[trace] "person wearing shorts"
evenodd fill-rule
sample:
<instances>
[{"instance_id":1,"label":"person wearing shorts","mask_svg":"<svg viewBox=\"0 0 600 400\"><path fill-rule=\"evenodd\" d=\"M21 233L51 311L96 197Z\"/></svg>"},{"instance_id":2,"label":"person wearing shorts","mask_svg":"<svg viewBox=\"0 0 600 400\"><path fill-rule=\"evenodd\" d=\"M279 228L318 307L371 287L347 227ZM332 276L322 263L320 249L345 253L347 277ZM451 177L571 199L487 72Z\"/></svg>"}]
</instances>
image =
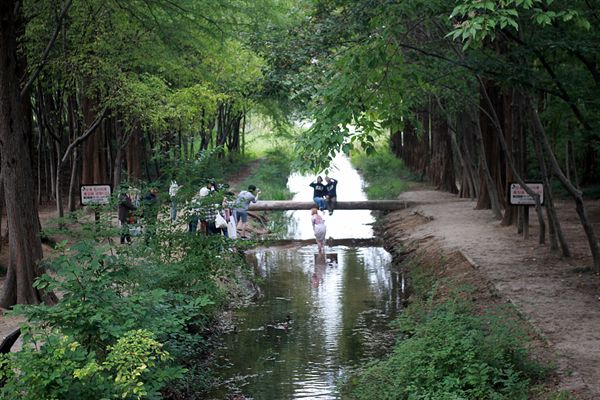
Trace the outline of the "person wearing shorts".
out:
<instances>
[{"instance_id":1,"label":"person wearing shorts","mask_svg":"<svg viewBox=\"0 0 600 400\"><path fill-rule=\"evenodd\" d=\"M248 190L243 191L237 196L236 201L236 205L234 211L238 225L238 231L240 231L240 238L246 238L246 229L248 218L248 210L250 203L254 203L257 202L260 191L253 185L249 185Z\"/></svg>"}]
</instances>

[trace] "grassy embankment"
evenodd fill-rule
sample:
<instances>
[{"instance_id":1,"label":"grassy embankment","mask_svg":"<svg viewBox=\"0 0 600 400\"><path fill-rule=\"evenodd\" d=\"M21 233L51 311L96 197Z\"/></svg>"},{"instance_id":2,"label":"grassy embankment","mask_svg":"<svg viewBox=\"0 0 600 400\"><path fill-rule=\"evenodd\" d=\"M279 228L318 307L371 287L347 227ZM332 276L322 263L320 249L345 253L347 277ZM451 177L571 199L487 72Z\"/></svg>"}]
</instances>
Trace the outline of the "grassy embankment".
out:
<instances>
[{"instance_id":1,"label":"grassy embankment","mask_svg":"<svg viewBox=\"0 0 600 400\"><path fill-rule=\"evenodd\" d=\"M532 360L529 349L531 333L528 326L512 307L476 302L475 288L451 276L443 276L439 270L451 270L443 256L425 258L414 258L397 267L407 271L411 294L410 303L394 324L398 332L398 340L388 358L376 361L354 372L343 386L344 398L360 400L381 399L423 399L440 400L463 399L568 399L567 393L556 393L544 386L544 379L550 369ZM370 198L392 198L408 186L399 176L410 176L402 169L402 164L384 153L373 156L356 155L351 159L361 170L369 185L367 191Z\"/></svg>"},{"instance_id":2,"label":"grassy embankment","mask_svg":"<svg viewBox=\"0 0 600 400\"><path fill-rule=\"evenodd\" d=\"M292 194L287 187L287 179L291 172L290 166L291 162L290 144L283 139L278 141L274 139L272 135L256 134L248 136L248 148L244 160L244 164L237 168L245 168L256 163L256 167L251 169L250 174L236 186L238 190L245 189L252 183L261 190L260 199L267 200L284 200L292 198ZM284 211L269 211L264 219L251 220L250 224L256 226L258 231L267 231L269 237L280 237L287 232L287 218Z\"/></svg>"},{"instance_id":3,"label":"grassy embankment","mask_svg":"<svg viewBox=\"0 0 600 400\"><path fill-rule=\"evenodd\" d=\"M395 199L401 193L409 189L411 184L415 180L406 169L402 161L394 156L387 147L382 147L374 154L370 155L357 151L352 154L351 161L354 167L358 169L366 181L366 192L369 199Z\"/></svg>"}]
</instances>

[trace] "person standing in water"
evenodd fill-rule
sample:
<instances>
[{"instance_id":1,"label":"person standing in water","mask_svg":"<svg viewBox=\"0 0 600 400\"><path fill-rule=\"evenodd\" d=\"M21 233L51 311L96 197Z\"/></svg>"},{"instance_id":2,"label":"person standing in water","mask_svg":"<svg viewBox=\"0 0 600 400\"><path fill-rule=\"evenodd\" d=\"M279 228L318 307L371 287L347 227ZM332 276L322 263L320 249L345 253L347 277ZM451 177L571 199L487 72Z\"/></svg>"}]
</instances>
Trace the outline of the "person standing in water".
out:
<instances>
[{"instance_id":1,"label":"person standing in water","mask_svg":"<svg viewBox=\"0 0 600 400\"><path fill-rule=\"evenodd\" d=\"M324 210L326 207L325 197L326 193L326 189L321 176L317 176L316 182L312 182L309 186L313 187L314 191L313 196L313 200L317 206L319 210Z\"/></svg>"},{"instance_id":2,"label":"person standing in water","mask_svg":"<svg viewBox=\"0 0 600 400\"><path fill-rule=\"evenodd\" d=\"M318 245L318 250L321 254L324 250L325 239L326 233L326 226L323 218L319 215L317 207L311 207L311 220L316 240Z\"/></svg>"},{"instance_id":3,"label":"person standing in water","mask_svg":"<svg viewBox=\"0 0 600 400\"><path fill-rule=\"evenodd\" d=\"M327 208L329 212L329 215L332 215L335 208L337 204L337 196L336 189L338 181L336 179L326 176L325 179L326 185L325 183L326 192Z\"/></svg>"}]
</instances>

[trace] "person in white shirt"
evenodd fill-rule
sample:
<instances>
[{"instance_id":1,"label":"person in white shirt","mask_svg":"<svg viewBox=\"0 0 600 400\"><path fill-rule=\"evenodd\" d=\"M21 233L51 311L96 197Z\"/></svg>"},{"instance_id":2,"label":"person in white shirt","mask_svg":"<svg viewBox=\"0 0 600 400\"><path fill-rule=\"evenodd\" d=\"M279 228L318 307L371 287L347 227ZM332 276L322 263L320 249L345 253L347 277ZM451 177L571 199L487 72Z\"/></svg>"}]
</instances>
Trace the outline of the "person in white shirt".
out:
<instances>
[{"instance_id":1,"label":"person in white shirt","mask_svg":"<svg viewBox=\"0 0 600 400\"><path fill-rule=\"evenodd\" d=\"M178 191L182 186L178 185L176 181L172 179L169 189L169 194L171 201L171 221L175 221L177 217L177 209L176 196Z\"/></svg>"}]
</instances>

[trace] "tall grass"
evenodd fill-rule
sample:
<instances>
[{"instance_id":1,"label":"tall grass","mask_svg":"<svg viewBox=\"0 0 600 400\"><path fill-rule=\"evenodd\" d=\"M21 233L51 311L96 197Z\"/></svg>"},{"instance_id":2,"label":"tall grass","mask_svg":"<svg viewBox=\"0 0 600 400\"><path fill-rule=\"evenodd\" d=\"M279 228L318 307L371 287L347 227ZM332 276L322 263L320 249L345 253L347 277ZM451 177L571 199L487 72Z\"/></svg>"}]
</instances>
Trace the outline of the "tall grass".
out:
<instances>
[{"instance_id":1,"label":"tall grass","mask_svg":"<svg viewBox=\"0 0 600 400\"><path fill-rule=\"evenodd\" d=\"M352 154L351 161L363 176L367 183L366 192L369 199L394 199L401 193L409 189L409 173L402 160L396 158L387 147L378 148L377 152L369 155L363 152L356 152Z\"/></svg>"}]
</instances>

